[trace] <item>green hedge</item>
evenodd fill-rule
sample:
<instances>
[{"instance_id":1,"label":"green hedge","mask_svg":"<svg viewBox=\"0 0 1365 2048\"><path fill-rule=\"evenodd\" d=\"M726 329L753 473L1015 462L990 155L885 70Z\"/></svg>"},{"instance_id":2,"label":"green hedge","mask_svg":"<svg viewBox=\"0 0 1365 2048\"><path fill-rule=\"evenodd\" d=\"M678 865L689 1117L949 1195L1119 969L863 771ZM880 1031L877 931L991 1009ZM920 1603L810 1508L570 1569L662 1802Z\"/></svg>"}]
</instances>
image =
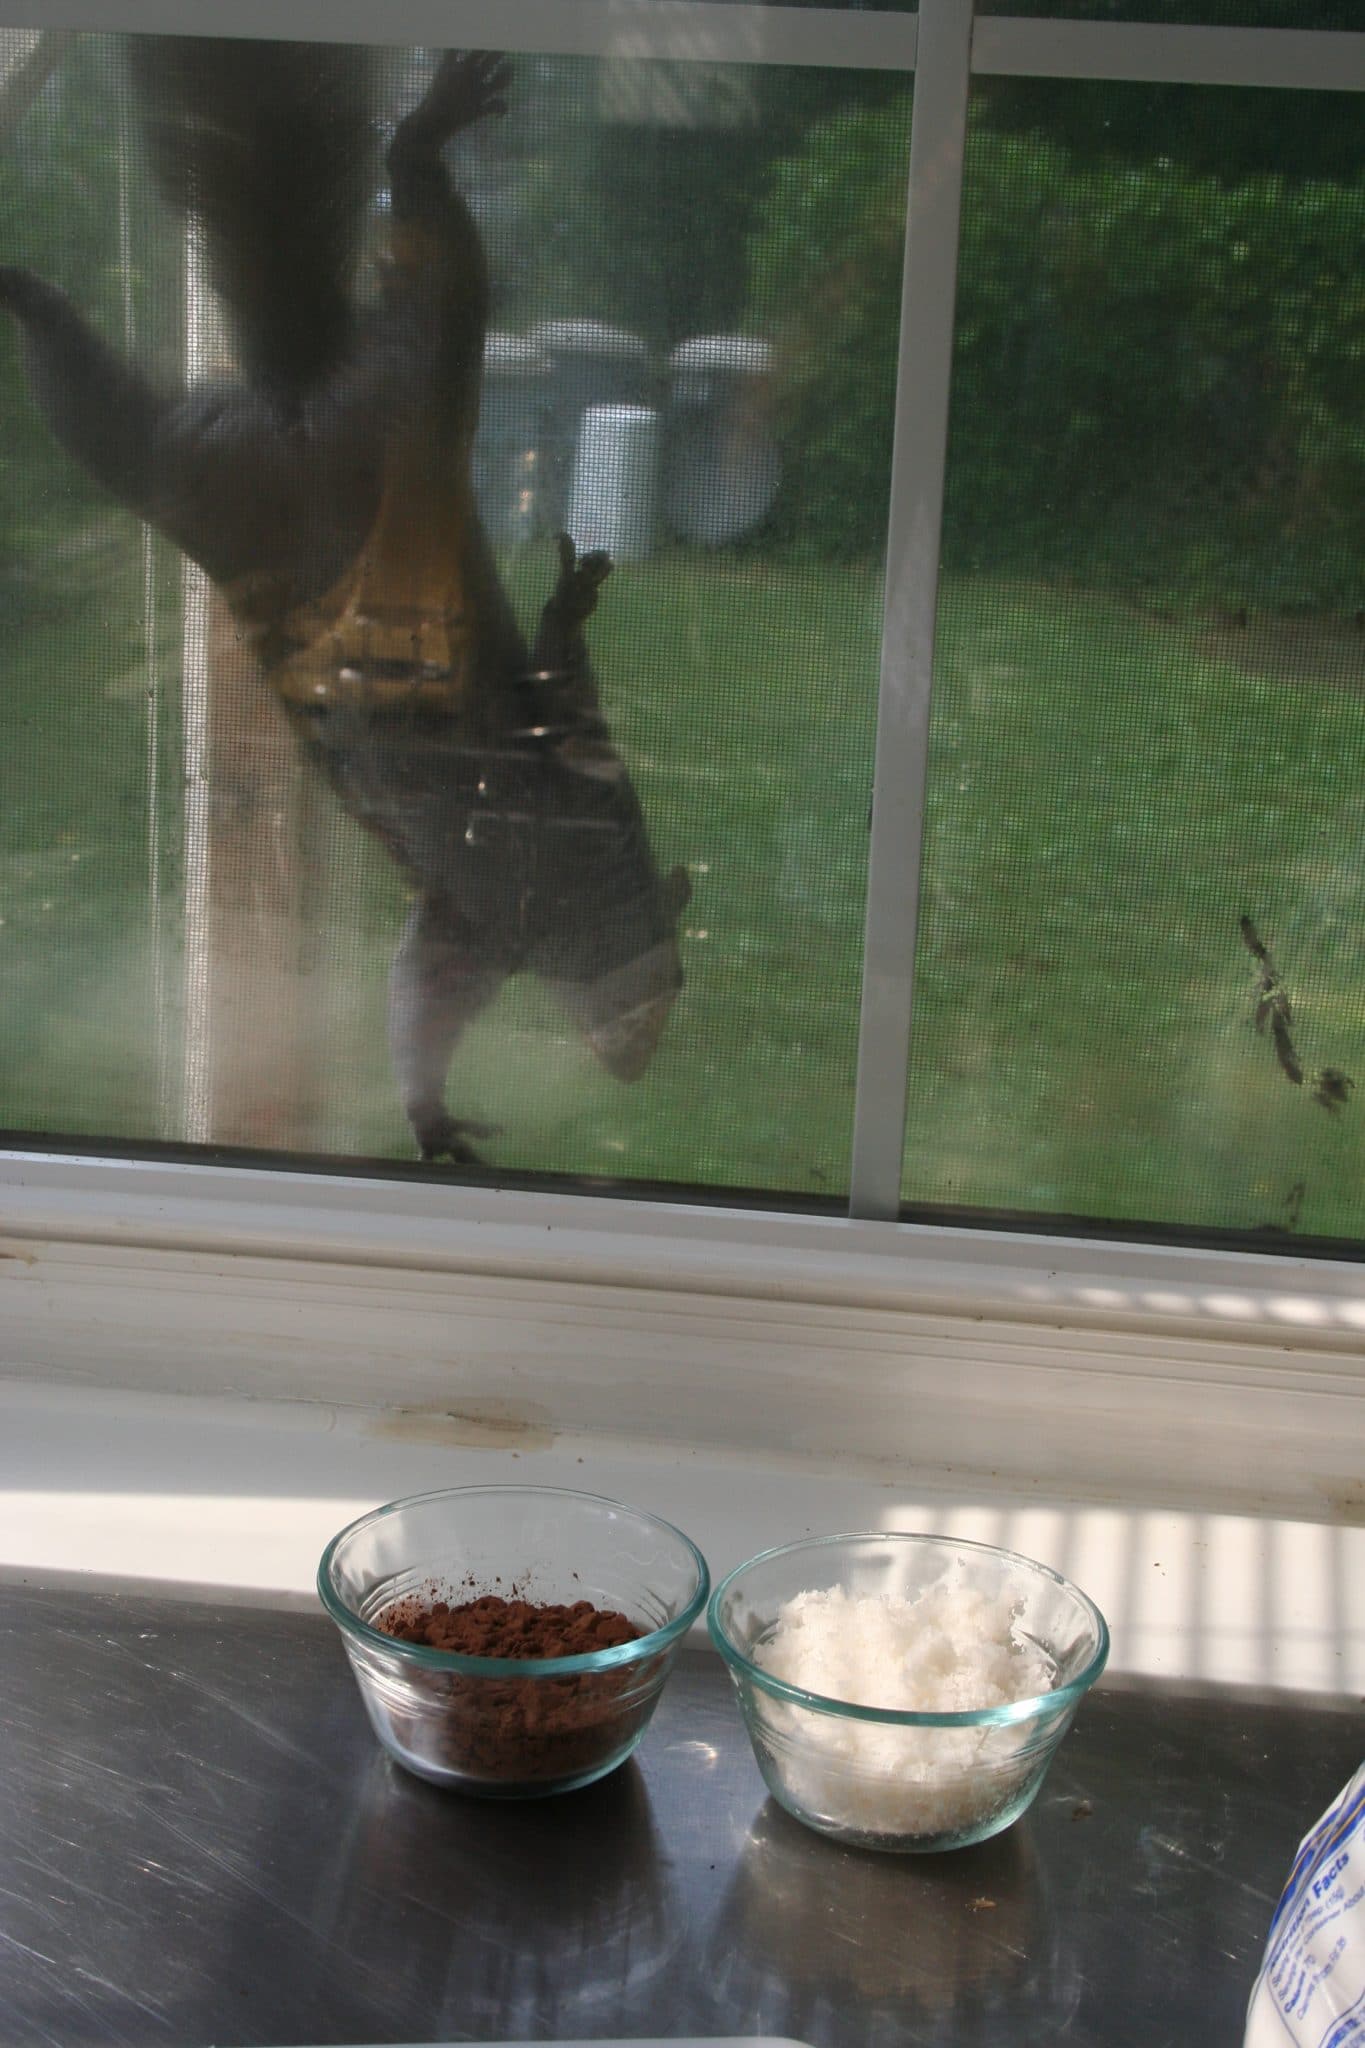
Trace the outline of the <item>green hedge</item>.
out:
<instances>
[{"instance_id":1,"label":"green hedge","mask_svg":"<svg viewBox=\"0 0 1365 2048\"><path fill-rule=\"evenodd\" d=\"M1039 136L1000 135L976 123L970 135L963 219L945 539L948 566L1101 575L1127 584L1189 591L1207 602L1293 606L1361 603L1365 580L1365 177L1330 184L1257 176L1229 185L1158 157L1145 166L1081 164ZM778 411L788 466L777 526L791 543L860 554L882 545L889 470L909 98L898 105L823 121L775 172L762 224L751 242L750 323L779 339Z\"/></svg>"}]
</instances>

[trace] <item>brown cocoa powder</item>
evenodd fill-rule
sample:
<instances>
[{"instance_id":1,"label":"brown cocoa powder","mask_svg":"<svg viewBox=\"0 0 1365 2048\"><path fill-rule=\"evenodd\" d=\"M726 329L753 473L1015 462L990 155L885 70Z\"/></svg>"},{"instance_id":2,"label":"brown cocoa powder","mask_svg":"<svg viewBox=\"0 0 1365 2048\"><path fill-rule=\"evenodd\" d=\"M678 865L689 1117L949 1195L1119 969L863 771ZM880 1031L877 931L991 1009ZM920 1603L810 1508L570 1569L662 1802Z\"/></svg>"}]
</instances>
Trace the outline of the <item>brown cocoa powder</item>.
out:
<instances>
[{"instance_id":1,"label":"brown cocoa powder","mask_svg":"<svg viewBox=\"0 0 1365 2048\"><path fill-rule=\"evenodd\" d=\"M629 1742L646 1717L656 1659L604 1672L510 1679L441 1672L422 1673L422 1692L441 1707L433 1730L430 1712L414 1717L408 1737L430 1753L429 1760L464 1778L505 1788L534 1786L588 1772ZM381 1612L373 1625L396 1640L469 1656L539 1660L590 1653L640 1639L644 1631L619 1611L598 1608L585 1600L568 1605L527 1601L513 1587L511 1599L493 1593L453 1603L433 1595L409 1595Z\"/></svg>"},{"instance_id":2,"label":"brown cocoa powder","mask_svg":"<svg viewBox=\"0 0 1365 2048\"><path fill-rule=\"evenodd\" d=\"M638 1639L642 1631L621 1612L599 1609L584 1599L570 1605L540 1603L490 1594L453 1606L441 1598L426 1602L412 1596L395 1604L378 1617L377 1627L395 1638L465 1655L513 1659L547 1659L586 1654Z\"/></svg>"}]
</instances>

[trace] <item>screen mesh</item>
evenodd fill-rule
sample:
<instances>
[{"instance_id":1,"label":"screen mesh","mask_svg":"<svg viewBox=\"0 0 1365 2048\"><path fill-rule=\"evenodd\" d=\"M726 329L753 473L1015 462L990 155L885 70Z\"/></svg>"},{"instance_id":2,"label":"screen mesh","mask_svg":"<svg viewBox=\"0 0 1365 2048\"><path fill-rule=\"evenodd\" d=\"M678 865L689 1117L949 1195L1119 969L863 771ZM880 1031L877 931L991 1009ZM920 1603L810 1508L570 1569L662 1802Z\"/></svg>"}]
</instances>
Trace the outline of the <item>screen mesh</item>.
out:
<instances>
[{"instance_id":1,"label":"screen mesh","mask_svg":"<svg viewBox=\"0 0 1365 2048\"><path fill-rule=\"evenodd\" d=\"M437 53L6 33L3 274L0 636L7 674L0 1000L0 1125L37 1141L193 1144L436 1165L836 1195L847 1184L897 318L864 280L900 270L909 100L886 76L668 62L532 58L440 74ZM873 456L851 460L830 420L852 409Z\"/></svg>"}]
</instances>

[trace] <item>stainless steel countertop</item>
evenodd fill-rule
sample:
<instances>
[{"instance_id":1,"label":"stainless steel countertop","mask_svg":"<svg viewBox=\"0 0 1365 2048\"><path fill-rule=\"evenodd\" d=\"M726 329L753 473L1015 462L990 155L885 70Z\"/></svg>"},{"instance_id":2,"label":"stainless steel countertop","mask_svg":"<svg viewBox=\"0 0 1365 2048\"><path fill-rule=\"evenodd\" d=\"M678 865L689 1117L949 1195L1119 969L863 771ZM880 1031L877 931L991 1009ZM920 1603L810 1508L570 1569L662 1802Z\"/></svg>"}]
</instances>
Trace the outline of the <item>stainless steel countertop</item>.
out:
<instances>
[{"instance_id":1,"label":"stainless steel countertop","mask_svg":"<svg viewBox=\"0 0 1365 2048\"><path fill-rule=\"evenodd\" d=\"M1274 1902L1300 1836L1360 1761L1365 1728L1358 1705L1236 1691L1110 1685L1086 1701L1033 1811L997 1842L950 1856L902 1860L843 1850L804 1830L767 1799L719 1661L685 1653L635 1760L580 1794L508 1807L443 1794L403 1774L376 1748L334 1631L323 1618L27 1584L0 1588L0 2043L318 2044L741 2034L793 2035L817 2048L992 2044L1235 2044Z\"/></svg>"}]
</instances>

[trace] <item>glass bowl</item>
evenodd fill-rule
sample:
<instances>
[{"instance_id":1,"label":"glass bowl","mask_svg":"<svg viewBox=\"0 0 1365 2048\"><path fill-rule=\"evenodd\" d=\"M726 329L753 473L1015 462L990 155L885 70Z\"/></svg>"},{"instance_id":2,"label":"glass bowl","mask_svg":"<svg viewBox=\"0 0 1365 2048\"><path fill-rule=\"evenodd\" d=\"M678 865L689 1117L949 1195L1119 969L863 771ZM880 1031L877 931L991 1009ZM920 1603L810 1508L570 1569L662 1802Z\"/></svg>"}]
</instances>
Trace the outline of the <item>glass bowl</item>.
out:
<instances>
[{"instance_id":1,"label":"glass bowl","mask_svg":"<svg viewBox=\"0 0 1365 2048\"><path fill-rule=\"evenodd\" d=\"M800 1541L763 1553L729 1574L716 1589L707 1614L711 1636L730 1670L758 1765L773 1796L796 1818L818 1831L857 1846L896 1852L942 1851L983 1841L1007 1828L1032 1802L1081 1698L1102 1672L1110 1647L1107 1624L1091 1600L1053 1570L1011 1552L972 1542L907 1533L863 1533ZM973 1710L930 1712L880 1708L799 1689L754 1661L777 1630L781 1607L799 1593L837 1589L849 1596L887 1594L909 1600L937 1588L1007 1604L1014 1644L1043 1651L1053 1679L1047 1692Z\"/></svg>"},{"instance_id":2,"label":"glass bowl","mask_svg":"<svg viewBox=\"0 0 1365 2048\"><path fill-rule=\"evenodd\" d=\"M432 1493L390 1503L352 1522L330 1542L319 1565L318 1590L324 1606L337 1624L372 1726L385 1749L405 1768L437 1784L488 1797L526 1798L575 1789L614 1770L636 1747L654 1711L678 1647L705 1604L710 1581L705 1559L684 1534L649 1513L583 1492L522 1486L478 1486ZM512 1659L460 1654L398 1639L376 1626L378 1617L399 1602L464 1604L485 1595L619 1611L645 1632L633 1641L570 1656Z\"/></svg>"}]
</instances>

